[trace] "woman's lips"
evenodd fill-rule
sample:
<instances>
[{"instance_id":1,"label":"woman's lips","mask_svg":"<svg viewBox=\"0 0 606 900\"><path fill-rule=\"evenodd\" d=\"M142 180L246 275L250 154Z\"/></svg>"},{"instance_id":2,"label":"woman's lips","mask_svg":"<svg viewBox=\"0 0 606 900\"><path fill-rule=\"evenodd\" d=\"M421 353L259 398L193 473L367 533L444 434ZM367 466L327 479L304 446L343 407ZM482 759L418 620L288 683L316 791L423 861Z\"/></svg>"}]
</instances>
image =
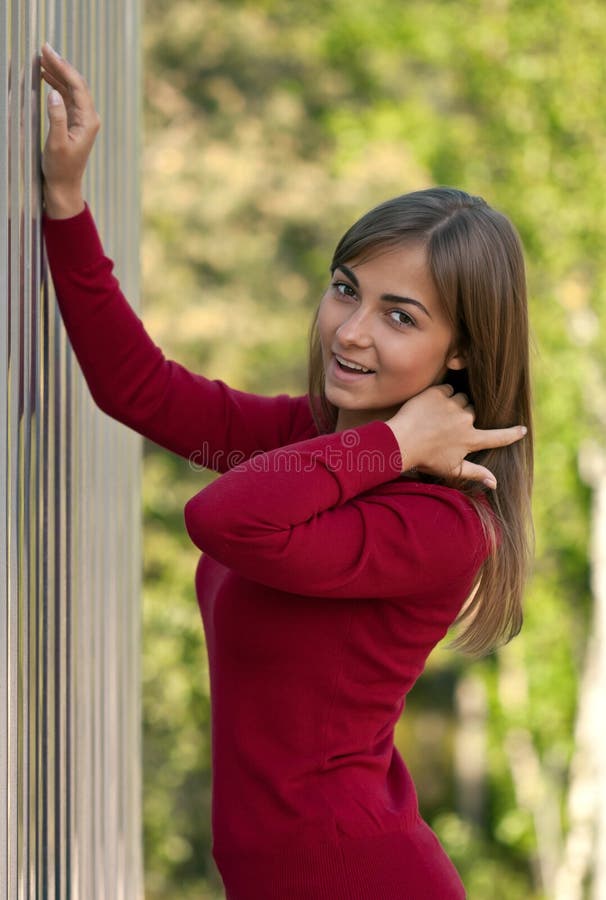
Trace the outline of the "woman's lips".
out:
<instances>
[{"instance_id":1,"label":"woman's lips","mask_svg":"<svg viewBox=\"0 0 606 900\"><path fill-rule=\"evenodd\" d=\"M364 373L360 371L348 370L341 368L334 355L333 355L330 361L328 369L328 374L336 380L345 383L351 383L356 382L373 377L375 372Z\"/></svg>"}]
</instances>

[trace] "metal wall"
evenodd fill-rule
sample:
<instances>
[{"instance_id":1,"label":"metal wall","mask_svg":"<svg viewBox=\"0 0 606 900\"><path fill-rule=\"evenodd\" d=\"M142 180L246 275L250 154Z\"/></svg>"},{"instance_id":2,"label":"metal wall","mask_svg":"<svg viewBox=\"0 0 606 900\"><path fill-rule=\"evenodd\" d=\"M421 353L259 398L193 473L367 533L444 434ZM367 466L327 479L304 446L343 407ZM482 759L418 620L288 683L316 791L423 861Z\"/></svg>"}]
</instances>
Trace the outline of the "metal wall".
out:
<instances>
[{"instance_id":1,"label":"metal wall","mask_svg":"<svg viewBox=\"0 0 606 900\"><path fill-rule=\"evenodd\" d=\"M44 260L40 226L39 159L46 127L46 86L41 85L37 52L46 39L86 75L103 121L91 162L85 194L127 296L137 308L138 262L139 9L135 0L0 0L0 563L0 900L21 898L132 900L141 897L139 631L140 563L140 438L106 417L93 405L66 338Z\"/></svg>"}]
</instances>

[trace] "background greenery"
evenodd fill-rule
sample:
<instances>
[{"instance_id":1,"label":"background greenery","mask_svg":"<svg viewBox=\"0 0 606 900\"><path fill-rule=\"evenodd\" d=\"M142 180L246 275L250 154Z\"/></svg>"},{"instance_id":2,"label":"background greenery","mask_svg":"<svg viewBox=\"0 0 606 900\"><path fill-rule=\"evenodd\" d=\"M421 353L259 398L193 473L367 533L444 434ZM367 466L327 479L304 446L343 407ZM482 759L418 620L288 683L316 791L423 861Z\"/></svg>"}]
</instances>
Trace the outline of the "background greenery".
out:
<instances>
[{"instance_id":1,"label":"background greenery","mask_svg":"<svg viewBox=\"0 0 606 900\"><path fill-rule=\"evenodd\" d=\"M597 339L605 318L606 159L604 73L606 6L601 0L468 0L403 3L396 0L250 0L145 0L143 319L168 356L241 389L264 393L305 392L307 328L324 286L333 246L353 219L386 197L436 183L456 185L484 197L516 222L527 249L533 331L537 440L536 507L537 555L522 634L504 650L476 664L440 648L412 694L396 740L416 779L423 811L460 869L472 900L549 897L568 827L567 798L575 716L590 610L587 550L590 491L578 476L577 447L601 426L596 397L602 388L605 350ZM148 442L145 446L144 793L147 900L223 897L210 851L210 745L208 671L193 579L198 554L183 530L182 506L208 477ZM478 804L466 809L459 747L461 710L475 696L486 762L477 772Z\"/></svg>"}]
</instances>

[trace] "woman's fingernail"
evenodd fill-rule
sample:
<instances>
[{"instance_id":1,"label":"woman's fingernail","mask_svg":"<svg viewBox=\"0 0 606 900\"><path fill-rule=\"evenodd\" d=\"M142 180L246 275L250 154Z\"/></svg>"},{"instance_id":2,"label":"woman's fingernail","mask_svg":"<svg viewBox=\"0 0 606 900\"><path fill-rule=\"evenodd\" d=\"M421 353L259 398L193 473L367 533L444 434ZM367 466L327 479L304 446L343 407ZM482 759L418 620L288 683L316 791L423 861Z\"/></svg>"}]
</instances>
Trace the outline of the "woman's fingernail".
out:
<instances>
[{"instance_id":1,"label":"woman's fingernail","mask_svg":"<svg viewBox=\"0 0 606 900\"><path fill-rule=\"evenodd\" d=\"M497 485L497 484L496 480L490 478L486 478L483 482L486 486L492 489L496 489Z\"/></svg>"},{"instance_id":2,"label":"woman's fingernail","mask_svg":"<svg viewBox=\"0 0 606 900\"><path fill-rule=\"evenodd\" d=\"M61 104L61 98L59 92L54 89L50 91L49 97L49 101L51 105L55 106Z\"/></svg>"},{"instance_id":3,"label":"woman's fingernail","mask_svg":"<svg viewBox=\"0 0 606 900\"><path fill-rule=\"evenodd\" d=\"M46 45L49 49L54 55L57 59L62 59L61 55L49 44L51 43L46 42Z\"/></svg>"},{"instance_id":4,"label":"woman's fingernail","mask_svg":"<svg viewBox=\"0 0 606 900\"><path fill-rule=\"evenodd\" d=\"M522 435L526 435L527 433L527 427L525 426L521 426L521 429Z\"/></svg>"}]
</instances>

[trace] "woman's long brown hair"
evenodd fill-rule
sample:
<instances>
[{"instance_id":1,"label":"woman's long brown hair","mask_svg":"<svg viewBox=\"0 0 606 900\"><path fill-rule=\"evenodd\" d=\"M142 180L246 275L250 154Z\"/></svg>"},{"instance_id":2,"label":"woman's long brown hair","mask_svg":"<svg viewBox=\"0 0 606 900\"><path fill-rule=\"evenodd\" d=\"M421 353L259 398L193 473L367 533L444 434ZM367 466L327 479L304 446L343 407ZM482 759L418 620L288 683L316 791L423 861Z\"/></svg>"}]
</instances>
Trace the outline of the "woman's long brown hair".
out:
<instances>
[{"instance_id":1,"label":"woman's long brown hair","mask_svg":"<svg viewBox=\"0 0 606 900\"><path fill-rule=\"evenodd\" d=\"M475 427L487 429L523 424L529 429L525 438L507 447L476 452L466 458L488 467L497 478L498 490L486 492L475 482L419 476L424 480L450 485L467 494L480 517L492 551L478 572L471 592L457 620L458 633L451 646L478 657L516 636L522 625L522 597L533 548L531 497L533 474L533 436L530 379L529 338L525 269L521 241L510 221L480 198L452 188L431 188L388 200L366 214L345 233L335 251L330 270L343 263L365 259L385 248L411 243L422 243L426 249L428 264L445 311L454 331L453 347L466 355L466 370L449 372L445 380L468 395L475 409ZM324 375L316 312L310 334L308 394L319 434L335 431L338 409L327 401L324 388ZM491 513L480 497L489 499Z\"/></svg>"}]
</instances>

